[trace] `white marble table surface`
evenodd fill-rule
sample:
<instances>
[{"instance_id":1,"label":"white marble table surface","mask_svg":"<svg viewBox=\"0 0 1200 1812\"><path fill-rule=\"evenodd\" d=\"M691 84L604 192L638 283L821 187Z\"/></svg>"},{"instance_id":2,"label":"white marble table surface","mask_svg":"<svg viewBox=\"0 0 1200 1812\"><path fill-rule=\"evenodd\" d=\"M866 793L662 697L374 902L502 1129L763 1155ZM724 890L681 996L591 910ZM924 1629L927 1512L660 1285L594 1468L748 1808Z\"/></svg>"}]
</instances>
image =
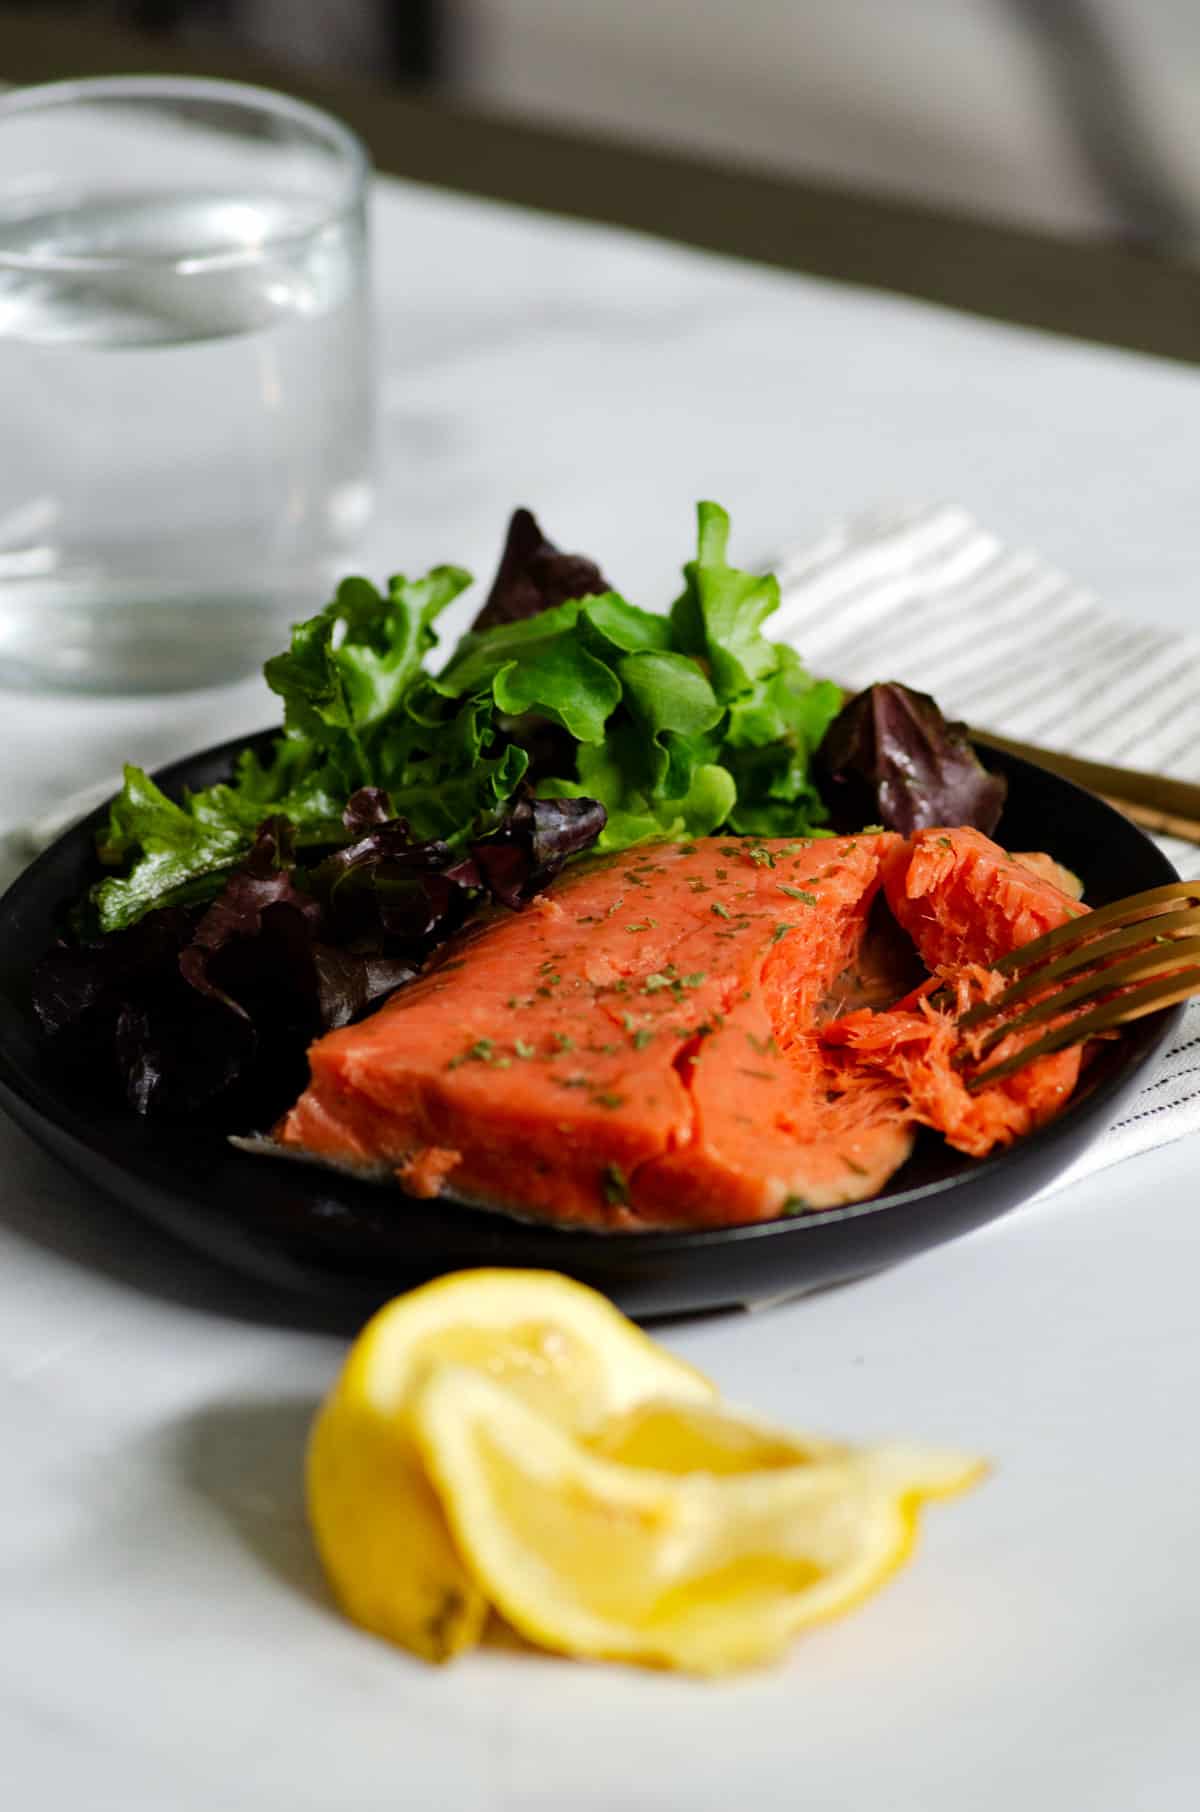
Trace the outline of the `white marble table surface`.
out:
<instances>
[{"instance_id":1,"label":"white marble table surface","mask_svg":"<svg viewBox=\"0 0 1200 1812\"><path fill-rule=\"evenodd\" d=\"M188 1256L69 1178L6 1123L0 1124L0 1803L38 1812L369 1812L396 1807L486 1812L683 1808L1010 1812L1013 1806L1112 1812L1184 1812L1200 1785L1200 1570L1194 1565L1200 1474L1193 1401L1200 1374L1195 1147L1184 1142L1104 1174L957 1244L857 1285L769 1310L670 1326L666 1339L761 1413L856 1436L903 1433L985 1449L997 1472L976 1496L933 1514L916 1564L868 1608L801 1644L781 1669L720 1686L493 1652L434 1673L359 1634L332 1613L306 1540L299 1489L303 1428L344 1347L309 1314ZM364 559L378 573L449 557L488 571L509 506L528 501L563 543L596 551L616 580L643 602L668 599L699 495L725 501L747 557L870 502L958 498L1010 542L1029 542L1133 617L1195 625L1200 379L1189 370L974 322L913 304L724 263L643 241L389 185L378 199L386 456L382 508ZM250 684L169 703L4 699L0 749L0 826L47 805L126 755L153 763L269 719L267 695Z\"/></svg>"}]
</instances>

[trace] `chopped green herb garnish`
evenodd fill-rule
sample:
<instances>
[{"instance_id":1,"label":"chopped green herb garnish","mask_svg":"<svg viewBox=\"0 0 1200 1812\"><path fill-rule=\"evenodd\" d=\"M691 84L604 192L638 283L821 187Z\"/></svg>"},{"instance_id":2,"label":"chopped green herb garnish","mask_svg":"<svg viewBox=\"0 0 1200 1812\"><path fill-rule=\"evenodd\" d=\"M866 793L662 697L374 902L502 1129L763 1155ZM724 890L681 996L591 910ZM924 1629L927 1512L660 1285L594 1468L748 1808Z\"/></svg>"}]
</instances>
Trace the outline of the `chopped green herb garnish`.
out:
<instances>
[{"instance_id":1,"label":"chopped green herb garnish","mask_svg":"<svg viewBox=\"0 0 1200 1812\"><path fill-rule=\"evenodd\" d=\"M535 1055L535 1046L519 1038L514 1041L514 1049L518 1058L525 1060L532 1059Z\"/></svg>"},{"instance_id":2,"label":"chopped green herb garnish","mask_svg":"<svg viewBox=\"0 0 1200 1812\"><path fill-rule=\"evenodd\" d=\"M726 920L731 919L732 915L727 907L723 904L718 902L711 905L710 909L712 913Z\"/></svg>"},{"instance_id":3,"label":"chopped green herb garnish","mask_svg":"<svg viewBox=\"0 0 1200 1812\"><path fill-rule=\"evenodd\" d=\"M633 1044L635 1049L643 1049L654 1039L654 1031L648 1028L639 1028L633 1034Z\"/></svg>"},{"instance_id":4,"label":"chopped green herb garnish","mask_svg":"<svg viewBox=\"0 0 1200 1812\"><path fill-rule=\"evenodd\" d=\"M449 1061L446 1068L455 1069L468 1062L476 1061L496 1067L509 1067L510 1060L506 1058L497 1058L494 1041L485 1037L476 1041L465 1051Z\"/></svg>"},{"instance_id":5,"label":"chopped green herb garnish","mask_svg":"<svg viewBox=\"0 0 1200 1812\"><path fill-rule=\"evenodd\" d=\"M615 1163L609 1163L602 1173L601 1188L605 1201L610 1205L626 1204L629 1198L627 1175L621 1167Z\"/></svg>"},{"instance_id":6,"label":"chopped green herb garnish","mask_svg":"<svg viewBox=\"0 0 1200 1812\"><path fill-rule=\"evenodd\" d=\"M576 1050L575 1043L571 1036L562 1032L557 1031L552 1034L554 1042L560 1052L568 1052Z\"/></svg>"},{"instance_id":7,"label":"chopped green herb garnish","mask_svg":"<svg viewBox=\"0 0 1200 1812\"><path fill-rule=\"evenodd\" d=\"M781 1216L791 1217L807 1211L810 1205L804 1197L797 1195L789 1195L783 1204L780 1211Z\"/></svg>"},{"instance_id":8,"label":"chopped green herb garnish","mask_svg":"<svg viewBox=\"0 0 1200 1812\"><path fill-rule=\"evenodd\" d=\"M815 895L802 889L783 883L778 883L778 889L784 894L809 906L814 906L818 903Z\"/></svg>"},{"instance_id":9,"label":"chopped green herb garnish","mask_svg":"<svg viewBox=\"0 0 1200 1812\"><path fill-rule=\"evenodd\" d=\"M594 1095L592 1098L595 1104L609 1110L619 1109L624 1103L624 1097L614 1093L603 1092Z\"/></svg>"},{"instance_id":10,"label":"chopped green herb garnish","mask_svg":"<svg viewBox=\"0 0 1200 1812\"><path fill-rule=\"evenodd\" d=\"M782 940L794 927L790 924L781 922L776 925L772 933L771 942L776 943Z\"/></svg>"}]
</instances>

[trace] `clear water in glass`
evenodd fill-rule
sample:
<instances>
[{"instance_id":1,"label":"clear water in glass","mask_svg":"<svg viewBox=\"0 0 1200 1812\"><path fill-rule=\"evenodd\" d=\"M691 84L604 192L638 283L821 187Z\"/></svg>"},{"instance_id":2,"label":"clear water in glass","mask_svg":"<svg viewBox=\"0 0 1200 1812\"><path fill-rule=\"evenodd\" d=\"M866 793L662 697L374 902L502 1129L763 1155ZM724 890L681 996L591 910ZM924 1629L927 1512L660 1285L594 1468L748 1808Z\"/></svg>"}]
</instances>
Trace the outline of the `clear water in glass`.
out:
<instances>
[{"instance_id":1,"label":"clear water in glass","mask_svg":"<svg viewBox=\"0 0 1200 1812\"><path fill-rule=\"evenodd\" d=\"M280 644L289 622L317 608L360 535L370 511L372 427L369 329L362 200L335 210L289 165L288 180L254 184L256 157L238 158L235 144L225 181L132 181L134 160L119 160L125 181L0 197L0 390L8 425L0 449L0 680L9 683L139 691L212 684L249 671Z\"/></svg>"}]
</instances>

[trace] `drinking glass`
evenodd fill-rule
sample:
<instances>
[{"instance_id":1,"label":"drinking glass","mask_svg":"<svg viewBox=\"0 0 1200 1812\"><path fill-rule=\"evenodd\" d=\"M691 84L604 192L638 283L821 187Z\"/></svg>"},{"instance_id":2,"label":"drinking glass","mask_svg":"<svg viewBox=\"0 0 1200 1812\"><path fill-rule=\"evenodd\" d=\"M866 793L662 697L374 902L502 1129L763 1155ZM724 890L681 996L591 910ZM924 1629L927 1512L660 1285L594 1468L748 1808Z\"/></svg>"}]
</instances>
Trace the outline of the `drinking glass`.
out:
<instances>
[{"instance_id":1,"label":"drinking glass","mask_svg":"<svg viewBox=\"0 0 1200 1812\"><path fill-rule=\"evenodd\" d=\"M288 623L316 611L361 534L372 504L372 385L367 283L366 154L352 132L317 110L267 90L210 80L143 77L77 81L13 91L0 102L0 684L102 691L156 691L214 684L250 671L286 637Z\"/></svg>"}]
</instances>

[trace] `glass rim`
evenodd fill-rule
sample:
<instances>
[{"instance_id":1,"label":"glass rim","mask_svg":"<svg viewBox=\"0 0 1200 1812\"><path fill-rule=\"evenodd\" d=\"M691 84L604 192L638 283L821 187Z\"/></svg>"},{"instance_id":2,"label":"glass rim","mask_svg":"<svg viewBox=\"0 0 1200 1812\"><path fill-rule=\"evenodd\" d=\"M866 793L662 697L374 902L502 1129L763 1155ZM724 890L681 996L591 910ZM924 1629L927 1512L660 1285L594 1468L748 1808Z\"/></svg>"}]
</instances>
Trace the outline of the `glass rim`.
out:
<instances>
[{"instance_id":1,"label":"glass rim","mask_svg":"<svg viewBox=\"0 0 1200 1812\"><path fill-rule=\"evenodd\" d=\"M302 227L267 233L251 247L235 245L194 257L184 253L83 255L0 251L0 268L34 271L109 271L154 265L211 269L256 259L271 248L301 241L360 206L372 166L364 141L350 127L326 110L267 87L215 78L151 75L84 77L18 87L0 95L0 132L11 117L107 100L161 102L209 101L240 110L243 114L287 120L321 138L341 159L345 173L344 191L330 200Z\"/></svg>"}]
</instances>

